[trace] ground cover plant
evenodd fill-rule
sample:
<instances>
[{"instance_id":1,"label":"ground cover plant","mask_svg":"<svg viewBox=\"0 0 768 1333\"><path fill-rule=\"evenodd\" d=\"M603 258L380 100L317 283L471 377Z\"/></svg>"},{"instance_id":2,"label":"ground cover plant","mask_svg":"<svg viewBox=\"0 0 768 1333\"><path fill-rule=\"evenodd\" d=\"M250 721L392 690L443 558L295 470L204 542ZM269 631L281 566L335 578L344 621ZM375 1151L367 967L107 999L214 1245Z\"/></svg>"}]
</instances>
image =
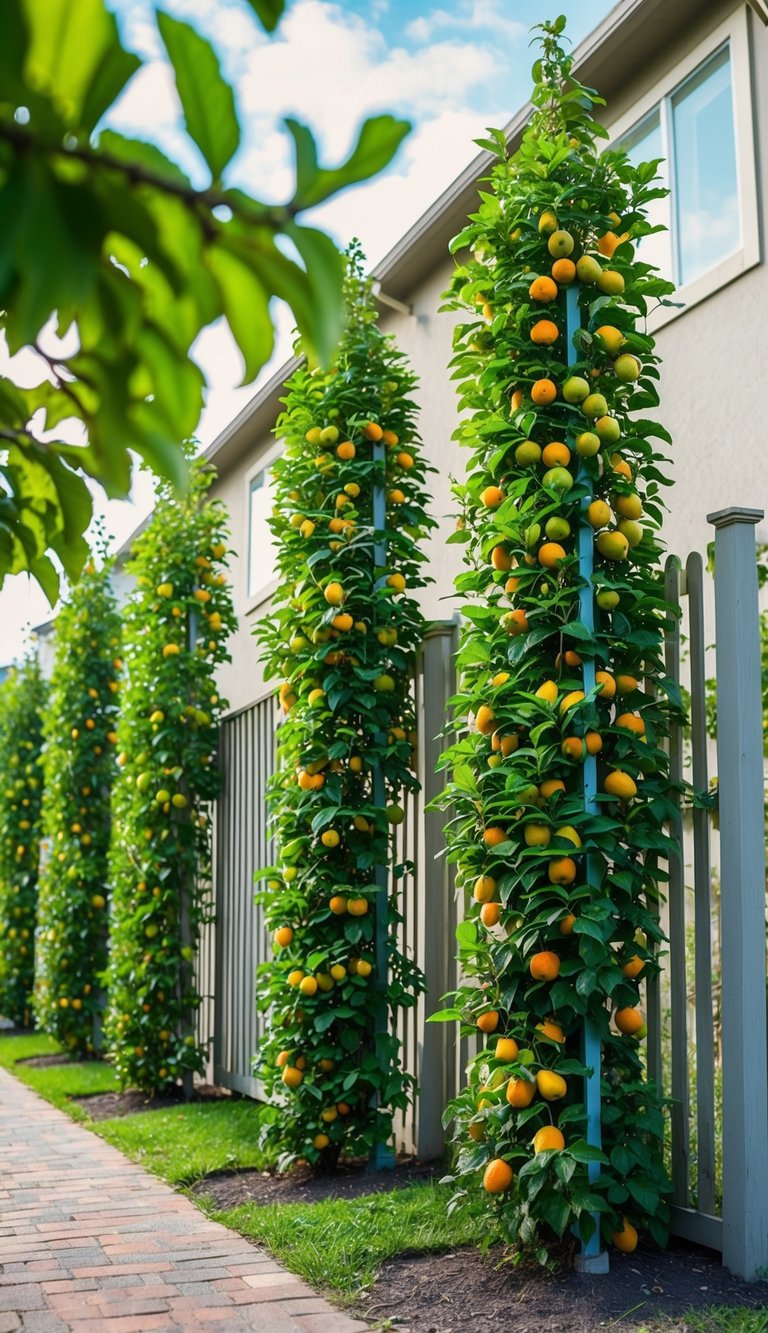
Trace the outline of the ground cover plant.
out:
<instances>
[{"instance_id":1,"label":"ground cover plant","mask_svg":"<svg viewBox=\"0 0 768 1333\"><path fill-rule=\"evenodd\" d=\"M200 463L192 465L189 490L179 499L167 487L160 492L150 523L137 539L128 568L136 583L125 611L123 641L124 679L118 735L118 777L114 789L110 879L112 887L111 941L107 982L109 998L105 1027L110 1053L123 1085L150 1091L174 1085L179 1078L203 1071L206 1052L195 1034L195 1018L200 999L195 978L195 961L200 929L207 915L211 868L211 827L209 807L220 785L216 756L219 717L227 703L217 694L216 667L228 658L226 642L236 625L224 564L227 551L226 516L223 506L206 498L211 471Z\"/></svg>"},{"instance_id":2,"label":"ground cover plant","mask_svg":"<svg viewBox=\"0 0 768 1333\"><path fill-rule=\"evenodd\" d=\"M478 211L453 245L461 254L448 304L467 313L458 327L454 363L464 417L456 436L471 451L467 479L456 488L463 512L454 540L465 543L467 568L456 584L465 598L456 716L462 735L449 752L450 853L472 906L458 933L464 982L443 1016L488 1039L470 1066L468 1088L447 1111L454 1122L458 1192L500 1219L506 1239L534 1246L574 1229L586 1242L598 1226L619 1249L632 1251L642 1229L661 1245L666 1239L668 1181L661 1161L664 1123L657 1091L644 1077L640 986L659 966L658 902L665 875L661 861L675 852L662 827L673 814L663 742L675 698L661 657L664 614L659 541L667 432L642 413L658 405L655 345L643 326L648 310L673 290L644 260L637 242L651 230L643 210L658 193L655 162L633 166L622 151L599 151L594 92L578 84L559 40L565 21L541 25L531 120L512 159L498 130L484 144L496 157ZM587 1141L587 1035L600 1078L602 1147Z\"/></svg>"},{"instance_id":3,"label":"ground cover plant","mask_svg":"<svg viewBox=\"0 0 768 1333\"><path fill-rule=\"evenodd\" d=\"M91 1059L79 1061L68 1058L69 1052L52 1036L43 1032L26 1035L0 1035L0 1068L4 1068L56 1106L77 1120L85 1120L88 1113L71 1098L113 1091L119 1086L114 1068L102 1061Z\"/></svg>"},{"instance_id":4,"label":"ground cover plant","mask_svg":"<svg viewBox=\"0 0 768 1333\"><path fill-rule=\"evenodd\" d=\"M35 1013L39 1025L80 1056L93 1051L99 1039L98 1022L104 999L99 979L107 961L108 929L108 857L111 817L110 792L116 770L115 753L120 668L120 624L110 583L110 563L97 568L90 562L56 617L56 651L44 720L42 832L49 848L40 876L35 967Z\"/></svg>"},{"instance_id":5,"label":"ground cover plant","mask_svg":"<svg viewBox=\"0 0 768 1333\"><path fill-rule=\"evenodd\" d=\"M32 650L20 666L12 668L0 687L0 1015L25 1028L32 1022L35 939L41 828L42 772L40 761L42 742L41 715L46 693L36 653Z\"/></svg>"},{"instance_id":6,"label":"ground cover plant","mask_svg":"<svg viewBox=\"0 0 768 1333\"><path fill-rule=\"evenodd\" d=\"M413 1080L401 1069L391 1020L399 1009L413 1004L422 981L416 968L397 946L398 882L410 867L395 863L395 831L404 818L403 795L418 788L412 765L416 723L411 683L424 624L414 593L426 582L418 539L431 525L424 508L425 469L417 433L413 375L390 337L381 334L359 248L352 246L347 264L347 330L331 371L320 373L303 366L291 377L276 432L286 445L275 465L275 534L281 585L260 631L268 676L277 677L284 720L278 734L278 764L270 795L279 862L262 874L259 896L274 942L274 956L259 972L259 1005L268 1017L268 1032L259 1050L259 1069L268 1097L281 1099L265 1130L264 1145L279 1150L283 1167L299 1157L330 1170L341 1152L366 1154L390 1137L393 1109L406 1107Z\"/></svg>"}]
</instances>

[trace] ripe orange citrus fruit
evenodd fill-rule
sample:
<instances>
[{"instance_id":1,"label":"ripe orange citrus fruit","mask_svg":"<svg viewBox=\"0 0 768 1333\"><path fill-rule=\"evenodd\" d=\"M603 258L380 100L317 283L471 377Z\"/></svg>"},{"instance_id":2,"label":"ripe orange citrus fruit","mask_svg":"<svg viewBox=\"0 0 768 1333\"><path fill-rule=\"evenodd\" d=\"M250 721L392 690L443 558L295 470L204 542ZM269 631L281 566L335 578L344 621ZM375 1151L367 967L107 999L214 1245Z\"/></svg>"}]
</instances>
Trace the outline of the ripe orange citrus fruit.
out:
<instances>
[{"instance_id":1,"label":"ripe orange citrus fruit","mask_svg":"<svg viewBox=\"0 0 768 1333\"><path fill-rule=\"evenodd\" d=\"M554 981L560 972L560 960L557 954L549 950L544 950L536 953L531 959L529 965L529 971L534 980Z\"/></svg>"},{"instance_id":2,"label":"ripe orange citrus fruit","mask_svg":"<svg viewBox=\"0 0 768 1333\"><path fill-rule=\"evenodd\" d=\"M534 1153L538 1153L549 1150L562 1150L565 1146L565 1140L561 1131L556 1126L544 1126L535 1133L533 1140Z\"/></svg>"},{"instance_id":3,"label":"ripe orange citrus fruit","mask_svg":"<svg viewBox=\"0 0 768 1333\"><path fill-rule=\"evenodd\" d=\"M514 1038L506 1037L500 1037L497 1042L494 1052L494 1057L505 1062L511 1061L516 1059L519 1053L519 1047L517 1042Z\"/></svg>"},{"instance_id":4,"label":"ripe orange citrus fruit","mask_svg":"<svg viewBox=\"0 0 768 1333\"><path fill-rule=\"evenodd\" d=\"M512 1077L507 1084L506 1099L508 1104L517 1109L521 1109L530 1105L536 1093L536 1083L531 1079L520 1077Z\"/></svg>"},{"instance_id":5,"label":"ripe orange citrus fruit","mask_svg":"<svg viewBox=\"0 0 768 1333\"><path fill-rule=\"evenodd\" d=\"M625 1217L622 1219L623 1225L621 1231L613 1232L611 1238L613 1243L617 1249L624 1253L631 1253L635 1250L638 1243L638 1234L634 1226Z\"/></svg>"},{"instance_id":6,"label":"ripe orange citrus fruit","mask_svg":"<svg viewBox=\"0 0 768 1333\"><path fill-rule=\"evenodd\" d=\"M567 1091L567 1084L565 1079L554 1071L546 1070L539 1070L536 1075L536 1082L539 1092L544 1099L550 1101L558 1100L564 1097Z\"/></svg>"},{"instance_id":7,"label":"ripe orange citrus fruit","mask_svg":"<svg viewBox=\"0 0 768 1333\"><path fill-rule=\"evenodd\" d=\"M552 403L555 399L557 395L557 388L554 382L548 378L543 378L534 382L531 389L531 399L538 406L546 406Z\"/></svg>"},{"instance_id":8,"label":"ripe orange citrus fruit","mask_svg":"<svg viewBox=\"0 0 768 1333\"><path fill-rule=\"evenodd\" d=\"M576 277L576 266L570 258L561 258L556 260L551 267L552 278L560 285L567 285L574 281Z\"/></svg>"},{"instance_id":9,"label":"ripe orange citrus fruit","mask_svg":"<svg viewBox=\"0 0 768 1333\"><path fill-rule=\"evenodd\" d=\"M616 1011L614 1015L614 1023L617 1029L624 1035L636 1035L645 1025L645 1021L641 1012L638 1008L629 1006Z\"/></svg>"},{"instance_id":10,"label":"ripe orange citrus fruit","mask_svg":"<svg viewBox=\"0 0 768 1333\"><path fill-rule=\"evenodd\" d=\"M483 1186L488 1193L500 1193L509 1188L515 1178L512 1169L503 1159L497 1158L489 1162L485 1169L483 1177Z\"/></svg>"},{"instance_id":11,"label":"ripe orange citrus fruit","mask_svg":"<svg viewBox=\"0 0 768 1333\"><path fill-rule=\"evenodd\" d=\"M490 928L498 924L500 916L500 906L498 903L490 902L483 904L480 913L480 919L483 925Z\"/></svg>"},{"instance_id":12,"label":"ripe orange citrus fruit","mask_svg":"<svg viewBox=\"0 0 768 1333\"><path fill-rule=\"evenodd\" d=\"M498 486L490 485L483 490L480 495L480 500L483 505L489 508L496 508L504 501L504 493Z\"/></svg>"},{"instance_id":13,"label":"ripe orange citrus fruit","mask_svg":"<svg viewBox=\"0 0 768 1333\"><path fill-rule=\"evenodd\" d=\"M637 785L629 775L619 770L615 770L607 774L604 783L605 792L623 801L631 800L637 793Z\"/></svg>"},{"instance_id":14,"label":"ripe orange citrus fruit","mask_svg":"<svg viewBox=\"0 0 768 1333\"><path fill-rule=\"evenodd\" d=\"M555 300L558 293L558 289L556 284L549 276L541 276L534 279L529 288L529 295L530 299L538 302L548 303Z\"/></svg>"},{"instance_id":15,"label":"ripe orange citrus fruit","mask_svg":"<svg viewBox=\"0 0 768 1333\"><path fill-rule=\"evenodd\" d=\"M478 1029L484 1033L489 1034L495 1031L499 1021L499 1012L494 1010L490 1010L478 1016L477 1023Z\"/></svg>"}]
</instances>

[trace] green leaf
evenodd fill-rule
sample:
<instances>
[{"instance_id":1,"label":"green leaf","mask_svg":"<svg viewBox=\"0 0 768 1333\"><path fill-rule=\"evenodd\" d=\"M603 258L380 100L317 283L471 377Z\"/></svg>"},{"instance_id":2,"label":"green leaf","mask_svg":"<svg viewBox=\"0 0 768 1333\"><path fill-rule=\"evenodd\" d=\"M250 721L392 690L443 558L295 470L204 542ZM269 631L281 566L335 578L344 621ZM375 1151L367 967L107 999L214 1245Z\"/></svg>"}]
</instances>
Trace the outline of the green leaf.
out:
<instances>
[{"instance_id":1,"label":"green leaf","mask_svg":"<svg viewBox=\"0 0 768 1333\"><path fill-rule=\"evenodd\" d=\"M274 345L274 331L269 308L269 297L261 281L249 266L221 245L208 247L205 253L205 261L216 282L225 316L243 357L244 365L243 383L251 383L271 355Z\"/></svg>"},{"instance_id":2,"label":"green leaf","mask_svg":"<svg viewBox=\"0 0 768 1333\"><path fill-rule=\"evenodd\" d=\"M284 230L294 243L304 264L310 289L310 306L313 322L306 333L321 365L329 364L342 333L344 325L343 296L343 281L344 267L343 258L331 238L320 231L289 222Z\"/></svg>"},{"instance_id":3,"label":"green leaf","mask_svg":"<svg viewBox=\"0 0 768 1333\"><path fill-rule=\"evenodd\" d=\"M163 41L174 69L177 90L182 106L187 131L202 153L214 179L218 180L239 147L240 131L232 89L222 76L217 56L210 44L192 26L158 10L157 21Z\"/></svg>"},{"instance_id":4,"label":"green leaf","mask_svg":"<svg viewBox=\"0 0 768 1333\"><path fill-rule=\"evenodd\" d=\"M299 211L316 205L343 188L367 179L381 171L391 161L403 139L410 132L411 124L387 114L368 119L362 126L356 143L348 159L336 169L319 167L315 142L310 129L289 117L284 123L294 139L296 155L297 187L292 204L294 210Z\"/></svg>"},{"instance_id":5,"label":"green leaf","mask_svg":"<svg viewBox=\"0 0 768 1333\"><path fill-rule=\"evenodd\" d=\"M285 0L246 0L265 29L270 32L274 31L283 13L285 6Z\"/></svg>"},{"instance_id":6,"label":"green leaf","mask_svg":"<svg viewBox=\"0 0 768 1333\"><path fill-rule=\"evenodd\" d=\"M101 0L66 0L22 0L29 36L24 72L25 84L50 99L63 121L79 131L90 131L112 103L141 63L138 57L125 51L121 45L116 20Z\"/></svg>"}]
</instances>

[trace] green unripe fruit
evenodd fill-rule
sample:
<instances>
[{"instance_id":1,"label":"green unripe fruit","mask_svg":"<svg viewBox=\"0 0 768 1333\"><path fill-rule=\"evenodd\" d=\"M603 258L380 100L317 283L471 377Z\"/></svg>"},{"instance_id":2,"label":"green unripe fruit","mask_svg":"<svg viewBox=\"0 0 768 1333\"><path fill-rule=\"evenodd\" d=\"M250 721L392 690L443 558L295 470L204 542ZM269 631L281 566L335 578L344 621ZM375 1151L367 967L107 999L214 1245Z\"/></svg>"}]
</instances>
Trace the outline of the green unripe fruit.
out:
<instances>
[{"instance_id":1,"label":"green unripe fruit","mask_svg":"<svg viewBox=\"0 0 768 1333\"><path fill-rule=\"evenodd\" d=\"M569 256L574 250L574 240L572 235L567 231L563 229L558 229L550 234L547 245L549 253L555 259L563 258Z\"/></svg>"},{"instance_id":2,"label":"green unripe fruit","mask_svg":"<svg viewBox=\"0 0 768 1333\"><path fill-rule=\"evenodd\" d=\"M333 426L328 426L320 431L320 443L325 444L336 444L339 438L339 431L337 427Z\"/></svg>"},{"instance_id":3,"label":"green unripe fruit","mask_svg":"<svg viewBox=\"0 0 768 1333\"><path fill-rule=\"evenodd\" d=\"M638 359L630 353L623 353L618 357L614 363L613 368L617 378L623 382L632 382L637 380L642 372L642 366Z\"/></svg>"},{"instance_id":4,"label":"green unripe fruit","mask_svg":"<svg viewBox=\"0 0 768 1333\"><path fill-rule=\"evenodd\" d=\"M576 267L578 279L582 282L589 284L596 283L601 276L602 270L600 264L591 256L582 256L577 262Z\"/></svg>"},{"instance_id":5,"label":"green unripe fruit","mask_svg":"<svg viewBox=\"0 0 768 1333\"><path fill-rule=\"evenodd\" d=\"M599 438L602 443L612 444L617 442L620 438L621 434L620 426L617 420L607 415L598 418L594 424L594 429Z\"/></svg>"},{"instance_id":6,"label":"green unripe fruit","mask_svg":"<svg viewBox=\"0 0 768 1333\"><path fill-rule=\"evenodd\" d=\"M379 692L393 692L396 687L396 683L393 677L387 673L382 673L375 678L373 682L373 689Z\"/></svg>"},{"instance_id":7,"label":"green unripe fruit","mask_svg":"<svg viewBox=\"0 0 768 1333\"><path fill-rule=\"evenodd\" d=\"M155 800L159 804L164 804L170 801L171 797L171 793L166 789L161 789L156 794Z\"/></svg>"},{"instance_id":8,"label":"green unripe fruit","mask_svg":"<svg viewBox=\"0 0 768 1333\"><path fill-rule=\"evenodd\" d=\"M557 516L552 516L547 521L545 525L545 533L551 540L561 540L570 535L571 529L570 523L564 518Z\"/></svg>"},{"instance_id":9,"label":"green unripe fruit","mask_svg":"<svg viewBox=\"0 0 768 1333\"><path fill-rule=\"evenodd\" d=\"M144 772L139 774L136 780L136 788L142 793L146 792L151 783L152 777L151 773L147 772Z\"/></svg>"},{"instance_id":10,"label":"green unripe fruit","mask_svg":"<svg viewBox=\"0 0 768 1333\"><path fill-rule=\"evenodd\" d=\"M598 453L600 446L600 439L594 432L583 432L575 439L575 448L577 453L582 457L591 457Z\"/></svg>"},{"instance_id":11,"label":"green unripe fruit","mask_svg":"<svg viewBox=\"0 0 768 1333\"><path fill-rule=\"evenodd\" d=\"M565 401L572 404L578 404L583 402L588 396L590 392L590 386L587 380L578 376L570 376L563 384L561 392Z\"/></svg>"},{"instance_id":12,"label":"green unripe fruit","mask_svg":"<svg viewBox=\"0 0 768 1333\"><path fill-rule=\"evenodd\" d=\"M524 535L524 539L527 547L531 548L537 544L541 536L541 524L535 523L528 527Z\"/></svg>"},{"instance_id":13,"label":"green unripe fruit","mask_svg":"<svg viewBox=\"0 0 768 1333\"><path fill-rule=\"evenodd\" d=\"M601 609L608 610L614 610L620 603L620 595L616 592L612 590L602 590L597 593L596 600L597 604Z\"/></svg>"},{"instance_id":14,"label":"green unripe fruit","mask_svg":"<svg viewBox=\"0 0 768 1333\"><path fill-rule=\"evenodd\" d=\"M598 393L594 393L588 395L582 404L582 410L587 417L592 420L605 416L608 410L608 406L607 401L603 395Z\"/></svg>"},{"instance_id":15,"label":"green unripe fruit","mask_svg":"<svg viewBox=\"0 0 768 1333\"><path fill-rule=\"evenodd\" d=\"M547 470L542 479L544 487L556 490L563 492L571 489L574 483L574 478L570 471L564 467L558 466Z\"/></svg>"},{"instance_id":16,"label":"green unripe fruit","mask_svg":"<svg viewBox=\"0 0 768 1333\"><path fill-rule=\"evenodd\" d=\"M621 560L626 559L629 547L629 543L625 535L617 530L606 530L599 533L596 539L596 546L601 555L610 560Z\"/></svg>"},{"instance_id":17,"label":"green unripe fruit","mask_svg":"<svg viewBox=\"0 0 768 1333\"><path fill-rule=\"evenodd\" d=\"M618 529L626 538L630 549L636 547L642 540L644 533L643 526L635 520L627 519L622 519L618 524Z\"/></svg>"},{"instance_id":18,"label":"green unripe fruit","mask_svg":"<svg viewBox=\"0 0 768 1333\"><path fill-rule=\"evenodd\" d=\"M533 441L527 440L516 447L514 455L518 465L522 467L531 465L539 461L542 451L540 446Z\"/></svg>"}]
</instances>

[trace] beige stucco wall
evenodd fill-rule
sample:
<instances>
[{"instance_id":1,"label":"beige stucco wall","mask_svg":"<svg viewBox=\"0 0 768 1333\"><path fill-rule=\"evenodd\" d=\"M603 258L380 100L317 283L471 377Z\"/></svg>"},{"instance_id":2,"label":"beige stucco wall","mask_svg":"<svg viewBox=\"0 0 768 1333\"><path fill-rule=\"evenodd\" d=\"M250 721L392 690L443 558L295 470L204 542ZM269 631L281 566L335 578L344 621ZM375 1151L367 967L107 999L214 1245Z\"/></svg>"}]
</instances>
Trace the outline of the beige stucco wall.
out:
<instances>
[{"instance_id":1,"label":"beige stucco wall","mask_svg":"<svg viewBox=\"0 0 768 1333\"><path fill-rule=\"evenodd\" d=\"M658 349L663 360L661 410L656 414L672 433L675 485L666 496L669 509L664 534L669 549L681 554L704 547L713 534L706 522L707 513L730 504L768 508L768 437L762 409L765 392L768 337L768 274L761 250L760 261L741 277L681 314L658 331ZM456 426L456 390L447 370L455 315L437 313L453 267L448 257L409 294L413 314L387 313L381 326L393 333L420 379L421 429L426 454L436 470L430 480L430 510L440 524L428 543L430 571L435 581L422 594L423 611L431 619L448 619L456 612L451 583L460 566L462 546L445 546L454 525L450 478L462 475L466 461L451 436ZM262 436L218 483L215 491L230 509L236 558L233 562L233 583L240 628L230 645L234 662L221 672L221 687L234 711L258 698L264 688L257 647L250 630L268 604L249 609L246 589L247 561L246 477L275 442ZM683 42L666 48L653 67L646 66L611 105L608 123L619 120L634 103L730 12L744 7L728 1L687 34ZM768 179L764 126L768 126L768 30L750 14L759 198L762 180Z\"/></svg>"}]
</instances>

